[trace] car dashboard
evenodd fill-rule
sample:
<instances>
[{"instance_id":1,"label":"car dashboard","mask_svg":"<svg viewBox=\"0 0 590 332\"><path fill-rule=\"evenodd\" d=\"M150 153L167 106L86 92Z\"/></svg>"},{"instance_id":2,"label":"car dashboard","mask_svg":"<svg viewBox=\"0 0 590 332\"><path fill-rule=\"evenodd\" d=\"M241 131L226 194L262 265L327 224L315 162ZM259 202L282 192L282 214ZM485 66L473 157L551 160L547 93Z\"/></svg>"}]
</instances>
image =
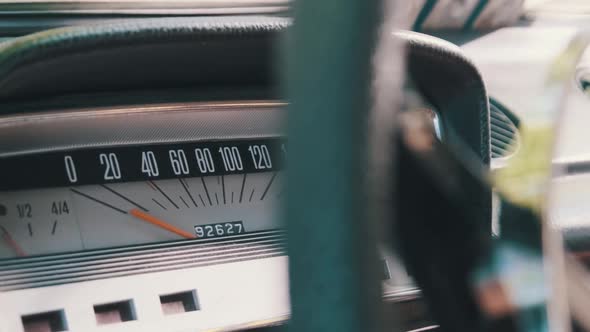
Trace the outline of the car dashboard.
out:
<instances>
[{"instance_id":1,"label":"car dashboard","mask_svg":"<svg viewBox=\"0 0 590 332\"><path fill-rule=\"evenodd\" d=\"M238 19L147 20L138 24L56 30L52 35L30 35L0 45L0 52L13 55L0 59L0 98L3 104L0 124L0 331L146 331L231 330L262 329L287 323L289 315L288 261L280 206L285 197L285 162L288 157L287 104L281 96L272 63L279 37L290 23L287 19L250 17ZM447 143L461 145L486 167L501 167L518 145L518 122L496 100L490 103L478 70L453 46L430 37L409 33L391 35L408 43L409 80L405 95L422 97L404 106L405 111L426 111L431 117L439 139ZM386 301L407 311L405 330L434 325L420 301L420 293L395 255L382 249L383 293ZM492 225L492 201L490 192L474 194L472 203L481 208L481 220Z\"/></svg>"}]
</instances>

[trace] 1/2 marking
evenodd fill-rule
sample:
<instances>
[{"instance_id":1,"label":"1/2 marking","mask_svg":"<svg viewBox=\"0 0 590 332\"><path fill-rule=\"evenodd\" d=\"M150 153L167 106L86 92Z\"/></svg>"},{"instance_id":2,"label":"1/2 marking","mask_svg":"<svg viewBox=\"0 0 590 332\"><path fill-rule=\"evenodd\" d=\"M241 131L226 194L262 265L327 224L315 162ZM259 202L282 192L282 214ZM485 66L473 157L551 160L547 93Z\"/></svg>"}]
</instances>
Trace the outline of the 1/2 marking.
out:
<instances>
[{"instance_id":1,"label":"1/2 marking","mask_svg":"<svg viewBox=\"0 0 590 332\"><path fill-rule=\"evenodd\" d=\"M32 207L30 203L26 203L24 204L17 204L17 209L18 215L20 219L28 218L32 218Z\"/></svg>"}]
</instances>

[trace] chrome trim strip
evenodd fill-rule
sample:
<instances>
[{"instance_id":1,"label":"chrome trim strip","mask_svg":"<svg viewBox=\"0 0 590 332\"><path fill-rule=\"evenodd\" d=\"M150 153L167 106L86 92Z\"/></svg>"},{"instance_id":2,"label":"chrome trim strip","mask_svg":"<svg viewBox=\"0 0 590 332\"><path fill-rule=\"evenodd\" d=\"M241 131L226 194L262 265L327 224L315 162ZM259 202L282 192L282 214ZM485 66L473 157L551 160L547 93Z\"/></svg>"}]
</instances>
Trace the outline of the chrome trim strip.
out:
<instances>
[{"instance_id":1,"label":"chrome trim strip","mask_svg":"<svg viewBox=\"0 0 590 332\"><path fill-rule=\"evenodd\" d=\"M291 1L283 0L267 0L263 2L250 0L231 0L207 1L181 0L163 1L125 0L107 1L101 0L88 2L56 0L45 1L11 1L0 4L0 16L33 14L68 15L80 14L89 15L144 15L148 14L155 15L175 15L244 14L279 13L288 10Z\"/></svg>"},{"instance_id":2,"label":"chrome trim strip","mask_svg":"<svg viewBox=\"0 0 590 332\"><path fill-rule=\"evenodd\" d=\"M384 292L383 297L384 301L389 302L397 302L395 303L421 299L421 290L416 287L409 287L405 288L401 288L396 290Z\"/></svg>"},{"instance_id":3,"label":"chrome trim strip","mask_svg":"<svg viewBox=\"0 0 590 332\"><path fill-rule=\"evenodd\" d=\"M409 332L417 332L430 331L435 330L439 328L439 325L432 325L428 326L417 329L406 331Z\"/></svg>"},{"instance_id":4,"label":"chrome trim strip","mask_svg":"<svg viewBox=\"0 0 590 332\"><path fill-rule=\"evenodd\" d=\"M279 231L265 231L243 236L235 236L219 239L215 242L207 241L187 241L186 245L175 245L151 250L146 253L146 249L130 249L116 253L105 255L89 255L77 259L73 261L61 260L54 264L35 266L25 263L19 265L19 259L14 259L9 269L4 268L0 277L0 291L4 291L61 284L145 273L157 272L249 260L285 255L284 240L284 233Z\"/></svg>"}]
</instances>

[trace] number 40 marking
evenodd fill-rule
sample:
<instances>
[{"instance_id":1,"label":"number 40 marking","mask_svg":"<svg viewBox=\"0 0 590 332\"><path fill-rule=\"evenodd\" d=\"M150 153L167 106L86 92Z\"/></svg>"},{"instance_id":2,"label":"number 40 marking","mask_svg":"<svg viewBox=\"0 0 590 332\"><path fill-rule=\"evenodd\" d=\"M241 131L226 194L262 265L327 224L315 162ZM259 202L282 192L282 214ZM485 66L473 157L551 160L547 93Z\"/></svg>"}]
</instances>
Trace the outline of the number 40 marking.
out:
<instances>
[{"instance_id":1,"label":"number 40 marking","mask_svg":"<svg viewBox=\"0 0 590 332\"><path fill-rule=\"evenodd\" d=\"M142 164L141 169L143 173L147 174L147 176L151 177L155 177L159 176L159 171L157 162L154 153L151 151L146 151L142 152Z\"/></svg>"}]
</instances>

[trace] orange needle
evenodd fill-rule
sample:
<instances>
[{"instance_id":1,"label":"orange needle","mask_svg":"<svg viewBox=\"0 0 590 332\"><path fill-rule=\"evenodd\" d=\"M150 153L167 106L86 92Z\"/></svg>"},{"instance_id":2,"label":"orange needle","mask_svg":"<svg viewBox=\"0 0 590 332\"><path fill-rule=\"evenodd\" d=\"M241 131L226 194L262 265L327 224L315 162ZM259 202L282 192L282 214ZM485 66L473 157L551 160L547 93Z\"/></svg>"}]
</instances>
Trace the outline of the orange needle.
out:
<instances>
[{"instance_id":1,"label":"orange needle","mask_svg":"<svg viewBox=\"0 0 590 332\"><path fill-rule=\"evenodd\" d=\"M192 239L196 238L196 236L188 232L182 230L154 216L137 209L133 209L129 211L131 215L141 220L152 224L156 226L183 237L188 239Z\"/></svg>"},{"instance_id":2,"label":"orange needle","mask_svg":"<svg viewBox=\"0 0 590 332\"><path fill-rule=\"evenodd\" d=\"M2 230L2 236L3 238L10 247L16 252L17 256L26 256L25 252L22 249L17 243L11 236L7 230L4 227L0 226L0 230Z\"/></svg>"}]
</instances>

